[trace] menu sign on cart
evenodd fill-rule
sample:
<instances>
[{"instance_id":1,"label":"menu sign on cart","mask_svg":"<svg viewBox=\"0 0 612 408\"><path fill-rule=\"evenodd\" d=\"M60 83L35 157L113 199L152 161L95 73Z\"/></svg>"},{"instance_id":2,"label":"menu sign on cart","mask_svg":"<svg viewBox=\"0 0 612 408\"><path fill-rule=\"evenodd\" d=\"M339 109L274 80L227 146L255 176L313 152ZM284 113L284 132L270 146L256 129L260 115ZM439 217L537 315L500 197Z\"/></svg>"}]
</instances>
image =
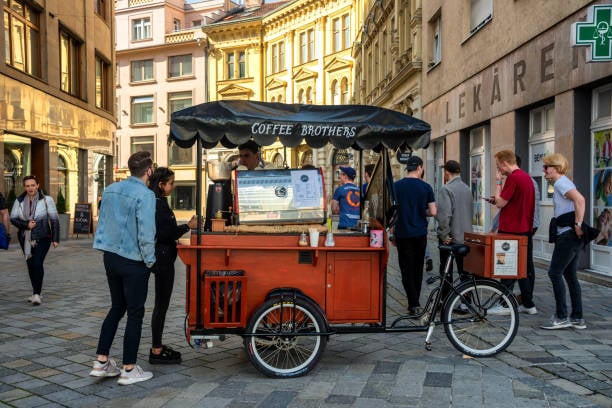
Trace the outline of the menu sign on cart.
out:
<instances>
[{"instance_id":1,"label":"menu sign on cart","mask_svg":"<svg viewBox=\"0 0 612 408\"><path fill-rule=\"evenodd\" d=\"M518 240L510 240L506 239L500 240L494 240L494 275L518 276Z\"/></svg>"},{"instance_id":2,"label":"menu sign on cart","mask_svg":"<svg viewBox=\"0 0 612 408\"><path fill-rule=\"evenodd\" d=\"M321 201L320 174L318 170L300 170L291 172L291 178L293 191L294 208L307 208L318 207Z\"/></svg>"}]
</instances>

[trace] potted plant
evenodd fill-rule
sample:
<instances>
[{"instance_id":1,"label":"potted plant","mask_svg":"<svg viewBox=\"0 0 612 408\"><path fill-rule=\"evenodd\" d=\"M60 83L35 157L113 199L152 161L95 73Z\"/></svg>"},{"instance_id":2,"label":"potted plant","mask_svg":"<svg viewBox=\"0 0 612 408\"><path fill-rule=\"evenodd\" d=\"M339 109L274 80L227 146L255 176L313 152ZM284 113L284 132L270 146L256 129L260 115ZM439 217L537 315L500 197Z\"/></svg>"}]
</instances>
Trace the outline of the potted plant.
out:
<instances>
[{"instance_id":1,"label":"potted plant","mask_svg":"<svg viewBox=\"0 0 612 408\"><path fill-rule=\"evenodd\" d=\"M70 214L66 212L67 208L66 204L66 200L62 192L62 189L60 188L57 195L56 206L59 215L60 235L60 240L68 240L68 235L70 224Z\"/></svg>"}]
</instances>

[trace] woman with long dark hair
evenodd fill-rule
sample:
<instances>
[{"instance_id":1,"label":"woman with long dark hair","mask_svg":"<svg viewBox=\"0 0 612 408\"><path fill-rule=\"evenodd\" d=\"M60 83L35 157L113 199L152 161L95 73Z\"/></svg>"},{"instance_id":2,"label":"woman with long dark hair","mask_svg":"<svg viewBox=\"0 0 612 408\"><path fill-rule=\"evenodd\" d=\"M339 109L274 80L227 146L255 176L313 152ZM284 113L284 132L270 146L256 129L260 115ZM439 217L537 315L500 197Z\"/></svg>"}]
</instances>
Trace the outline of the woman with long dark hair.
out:
<instances>
[{"instance_id":1,"label":"woman with long dark hair","mask_svg":"<svg viewBox=\"0 0 612 408\"><path fill-rule=\"evenodd\" d=\"M32 287L32 295L27 300L35 306L40 305L42 301L42 289L44 274L44 260L51 245L55 248L59 245L59 219L55 204L52 198L43 193L35 176L30 175L23 178L24 191L14 202L10 216L10 221L18 230L18 239L27 263L28 271Z\"/></svg>"},{"instance_id":2,"label":"woman with long dark hair","mask_svg":"<svg viewBox=\"0 0 612 408\"><path fill-rule=\"evenodd\" d=\"M149 187L154 193L156 197L156 246L155 250L156 260L153 270L155 277L155 299L151 322L152 336L152 347L150 351L149 360L150 364L173 364L181 362L181 354L162 343L162 338L166 314L168 309L173 288L175 273L174 265L177 255L177 239L190 230L197 228L197 218L195 214L187 224L178 225L173 212L169 206L167 198L173 191L175 177L173 171L166 167L159 167L154 172L149 181Z\"/></svg>"}]
</instances>

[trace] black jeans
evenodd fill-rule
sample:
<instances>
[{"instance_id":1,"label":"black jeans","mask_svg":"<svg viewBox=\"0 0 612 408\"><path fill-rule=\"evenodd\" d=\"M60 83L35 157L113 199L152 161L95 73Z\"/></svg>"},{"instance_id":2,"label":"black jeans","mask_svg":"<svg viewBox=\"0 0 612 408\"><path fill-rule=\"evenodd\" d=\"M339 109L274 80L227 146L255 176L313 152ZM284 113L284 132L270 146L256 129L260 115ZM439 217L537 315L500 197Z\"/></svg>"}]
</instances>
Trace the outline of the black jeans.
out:
<instances>
[{"instance_id":1,"label":"black jeans","mask_svg":"<svg viewBox=\"0 0 612 408\"><path fill-rule=\"evenodd\" d=\"M583 318L581 291L581 287L576 274L578 265L579 253L584 246L581 240L577 236L574 231L567 231L557 237L554 248L549 267L548 274L552 284L556 307L556 316L560 319L564 319L568 317L566 300L566 291L564 281L567 283L571 304L572 310L569 317L573 319L579 319Z\"/></svg>"},{"instance_id":2,"label":"black jeans","mask_svg":"<svg viewBox=\"0 0 612 408\"><path fill-rule=\"evenodd\" d=\"M175 246L163 245L158 245L156 249L156 256L157 262L153 268L153 272L155 276L155 299L154 308L151 319L152 343L152 348L161 348L163 345L162 338L166 315L169 305L173 288L175 273L174 263L177 255L177 251Z\"/></svg>"},{"instance_id":3,"label":"black jeans","mask_svg":"<svg viewBox=\"0 0 612 408\"><path fill-rule=\"evenodd\" d=\"M402 279L402 283L407 295L408 301L408 307L412 308L420 306L420 295L422 283L425 251L427 243L427 235L422 237L404 238L396 238L396 242L398 253L398 258Z\"/></svg>"},{"instance_id":4,"label":"black jeans","mask_svg":"<svg viewBox=\"0 0 612 408\"><path fill-rule=\"evenodd\" d=\"M108 355L111 347L120 321L127 311L127 320L125 328L123 343L123 365L136 364L138 350L140 342L150 271L142 261L131 260L110 252L104 252L104 262L111 298L111 307L102 325L97 351L98 355Z\"/></svg>"},{"instance_id":5,"label":"black jeans","mask_svg":"<svg viewBox=\"0 0 612 408\"><path fill-rule=\"evenodd\" d=\"M32 287L33 294L41 294L44 276L44 260L50 248L51 243L50 239L40 239L35 246L31 248L31 257L26 261L28 269L28 272Z\"/></svg>"},{"instance_id":6,"label":"black jeans","mask_svg":"<svg viewBox=\"0 0 612 408\"><path fill-rule=\"evenodd\" d=\"M533 294L535 282L535 268L533 260L533 242L532 238L535 231L533 232L520 234L501 232L507 234L528 236L527 255L527 265L526 278L518 279L519 288L521 293L522 305L526 308L530 308L535 306L533 299ZM514 283L517 279L501 279L501 283L505 286L512 292L514 287Z\"/></svg>"}]
</instances>

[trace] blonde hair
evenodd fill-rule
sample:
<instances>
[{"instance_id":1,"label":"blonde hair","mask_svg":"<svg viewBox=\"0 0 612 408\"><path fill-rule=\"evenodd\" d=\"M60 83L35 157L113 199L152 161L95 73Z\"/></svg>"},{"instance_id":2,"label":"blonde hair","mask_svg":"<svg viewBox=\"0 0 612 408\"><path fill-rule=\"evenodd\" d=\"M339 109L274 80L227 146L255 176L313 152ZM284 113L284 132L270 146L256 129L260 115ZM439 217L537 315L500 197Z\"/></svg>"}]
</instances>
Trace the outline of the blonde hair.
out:
<instances>
[{"instance_id":1,"label":"blonde hair","mask_svg":"<svg viewBox=\"0 0 612 408\"><path fill-rule=\"evenodd\" d=\"M562 154L558 153L554 153L548 155L543 158L544 165L552 166L556 167L558 174L565 174L568 169L568 162L566 158Z\"/></svg>"},{"instance_id":2,"label":"blonde hair","mask_svg":"<svg viewBox=\"0 0 612 408\"><path fill-rule=\"evenodd\" d=\"M494 157L501 163L502 162L506 162L510 165L515 165L516 163L516 157L514 153L510 150L504 150L497 152Z\"/></svg>"}]
</instances>

